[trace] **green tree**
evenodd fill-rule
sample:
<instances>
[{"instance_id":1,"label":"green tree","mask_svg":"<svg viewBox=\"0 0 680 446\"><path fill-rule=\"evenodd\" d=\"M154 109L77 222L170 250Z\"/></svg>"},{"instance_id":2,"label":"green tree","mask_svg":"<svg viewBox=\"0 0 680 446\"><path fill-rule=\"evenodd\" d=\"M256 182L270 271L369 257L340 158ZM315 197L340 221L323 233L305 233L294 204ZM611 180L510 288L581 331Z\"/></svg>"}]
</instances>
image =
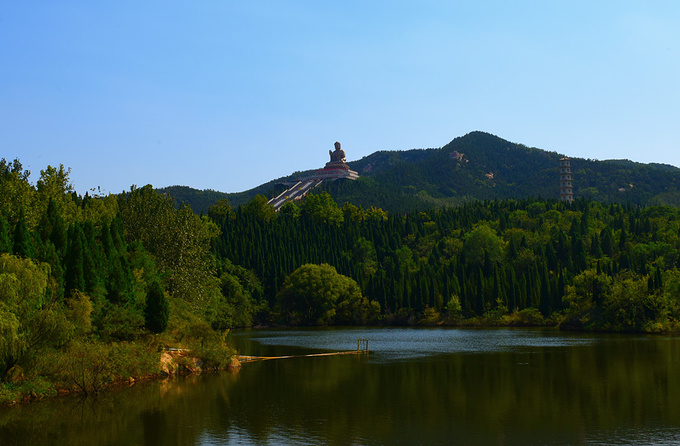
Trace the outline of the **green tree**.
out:
<instances>
[{"instance_id":1,"label":"green tree","mask_svg":"<svg viewBox=\"0 0 680 446\"><path fill-rule=\"evenodd\" d=\"M326 325L334 322L336 314L336 306L338 302L348 301L351 308L353 300L362 298L361 291L357 283L348 277L338 273L334 267L324 263L320 265L312 264L305 264L297 269L285 279L283 286L277 295L277 300L288 321L293 324L308 325Z\"/></svg>"},{"instance_id":2,"label":"green tree","mask_svg":"<svg viewBox=\"0 0 680 446\"><path fill-rule=\"evenodd\" d=\"M221 222L231 214L232 208L227 198L219 200L209 207L208 211L208 215L213 221L217 222Z\"/></svg>"},{"instance_id":3,"label":"green tree","mask_svg":"<svg viewBox=\"0 0 680 446\"><path fill-rule=\"evenodd\" d=\"M48 294L49 276L49 265L39 264L30 259L20 258L6 254L0 254L0 379L10 368L32 356L36 357L43 347L63 345L72 335L74 327L67 319L63 310L55 299Z\"/></svg>"},{"instance_id":4,"label":"green tree","mask_svg":"<svg viewBox=\"0 0 680 446\"><path fill-rule=\"evenodd\" d=\"M108 267L105 284L107 298L111 303L118 304L126 303L130 300L133 286L133 281L129 263L124 255L112 255L108 262Z\"/></svg>"},{"instance_id":5,"label":"green tree","mask_svg":"<svg viewBox=\"0 0 680 446\"><path fill-rule=\"evenodd\" d=\"M341 209L342 210L344 219L348 221L354 221L358 222L364 220L364 211L360 206L356 206L348 202L345 202Z\"/></svg>"},{"instance_id":6,"label":"green tree","mask_svg":"<svg viewBox=\"0 0 680 446\"><path fill-rule=\"evenodd\" d=\"M141 188L132 187L119 204L121 211L121 216L128 242L139 242L155 259L161 273L165 275L165 288L172 296L184 299L200 306L205 306L219 291L217 280L213 274L213 261L210 254L211 240L220 233L217 227L209 218L201 218L184 205L176 210L172 198L157 193L150 184ZM116 244L115 219L112 225L112 236Z\"/></svg>"},{"instance_id":7,"label":"green tree","mask_svg":"<svg viewBox=\"0 0 680 446\"><path fill-rule=\"evenodd\" d=\"M13 245L13 251L17 256L31 258L35 257L36 253L31 234L25 220L23 211L21 211L19 218L14 230Z\"/></svg>"},{"instance_id":8,"label":"green tree","mask_svg":"<svg viewBox=\"0 0 680 446\"><path fill-rule=\"evenodd\" d=\"M65 269L65 289L67 293L77 290L85 291L85 283L84 260L85 257L84 237L80 223L75 223L70 226L68 233L68 244L66 254L64 261Z\"/></svg>"},{"instance_id":9,"label":"green tree","mask_svg":"<svg viewBox=\"0 0 680 446\"><path fill-rule=\"evenodd\" d=\"M254 220L261 221L266 223L275 219L277 215L272 205L268 204L267 198L262 195L258 194L249 202L243 206L243 213Z\"/></svg>"},{"instance_id":10,"label":"green tree","mask_svg":"<svg viewBox=\"0 0 680 446\"><path fill-rule=\"evenodd\" d=\"M614 245L612 232L609 227L605 227L600 233L601 243L600 242L602 253L612 258L614 254Z\"/></svg>"},{"instance_id":11,"label":"green tree","mask_svg":"<svg viewBox=\"0 0 680 446\"><path fill-rule=\"evenodd\" d=\"M9 232L9 224L7 220L4 216L0 215L0 253L7 252L7 253L12 251L13 245Z\"/></svg>"},{"instance_id":12,"label":"green tree","mask_svg":"<svg viewBox=\"0 0 680 446\"><path fill-rule=\"evenodd\" d=\"M339 208L328 192L323 192L319 194L308 194L303 201L301 207L301 212L315 220L335 224L337 225L343 222L344 218L342 209Z\"/></svg>"},{"instance_id":13,"label":"green tree","mask_svg":"<svg viewBox=\"0 0 680 446\"><path fill-rule=\"evenodd\" d=\"M301 212L299 207L292 201L288 201L282 205L279 211L280 215L281 214L295 219L299 217Z\"/></svg>"},{"instance_id":14,"label":"green tree","mask_svg":"<svg viewBox=\"0 0 680 446\"><path fill-rule=\"evenodd\" d=\"M382 221L387 221L388 217L388 213L381 208L378 208L374 206L370 206L367 210L364 211L364 216L367 220Z\"/></svg>"},{"instance_id":15,"label":"green tree","mask_svg":"<svg viewBox=\"0 0 680 446\"><path fill-rule=\"evenodd\" d=\"M497 263L502 259L503 247L503 240L497 236L494 230L486 224L481 224L474 229L464 237L464 244L463 251L466 259L471 263L478 265L482 265L487 254L490 262Z\"/></svg>"},{"instance_id":16,"label":"green tree","mask_svg":"<svg viewBox=\"0 0 680 446\"><path fill-rule=\"evenodd\" d=\"M48 208L50 200L54 202L61 216L63 216L67 224L69 224L79 218L80 210L71 197L74 192L73 186L70 182L69 176L71 171L71 168L65 169L61 163L58 168L48 165L46 169L40 172L41 176L36 185L37 192L36 196L39 203L39 212L42 213Z\"/></svg>"},{"instance_id":17,"label":"green tree","mask_svg":"<svg viewBox=\"0 0 680 446\"><path fill-rule=\"evenodd\" d=\"M144 310L145 327L154 333L161 333L165 331L168 325L169 313L169 306L163 290L161 286L157 281L153 281L147 294Z\"/></svg>"},{"instance_id":18,"label":"green tree","mask_svg":"<svg viewBox=\"0 0 680 446\"><path fill-rule=\"evenodd\" d=\"M16 159L11 163L7 161L3 158L0 162L0 215L3 215L8 220L10 227L14 227L20 219L20 212L28 213L22 217L29 228L33 228L37 222L37 216L32 212L35 192L28 180L30 176L30 171L24 170L20 161Z\"/></svg>"}]
</instances>

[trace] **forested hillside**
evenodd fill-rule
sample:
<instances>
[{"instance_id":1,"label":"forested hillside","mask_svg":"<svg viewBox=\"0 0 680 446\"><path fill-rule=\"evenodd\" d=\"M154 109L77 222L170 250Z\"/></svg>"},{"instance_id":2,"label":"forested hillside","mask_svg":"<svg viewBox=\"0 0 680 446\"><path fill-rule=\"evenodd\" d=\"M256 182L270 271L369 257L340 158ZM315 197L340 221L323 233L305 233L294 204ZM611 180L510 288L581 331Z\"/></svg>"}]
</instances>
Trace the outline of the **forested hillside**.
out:
<instances>
[{"instance_id":1,"label":"forested hillside","mask_svg":"<svg viewBox=\"0 0 680 446\"><path fill-rule=\"evenodd\" d=\"M414 207L420 194L427 206L413 211L389 212L379 206L346 202L340 207L328 192L316 191L297 204L286 203L277 214L262 194L235 208L225 199L217 200L202 217L149 185L117 195L80 196L72 190L68 169L48 166L33 185L19 161L0 161L0 403L27 394L55 394L57 387L89 392L129 377L159 373L159 355L164 346L184 347L202 360L204 367L222 367L232 354L224 342L225 329L257 325L398 324L427 325L556 325L564 329L645 332L677 331L680 309L680 208L604 203L580 197L573 204L547 199L462 200L459 206L433 207L436 189L443 195L446 186L429 184L429 192L411 195ZM399 155L379 154L383 166L373 158L375 175L365 177L363 185L401 169L403 176L415 171L402 166L441 157L437 164L453 159L446 151L428 151ZM455 172L474 169L462 164L468 155L471 165L482 158L470 150L456 159ZM397 196L385 188L374 200L387 203ZM412 175L413 183L427 174L426 165ZM496 157L491 157L497 168L498 176L507 175ZM675 169L656 166L650 168L675 176ZM475 186L482 192L490 187L486 183ZM341 194L344 185L331 183ZM531 170L541 172L538 160ZM536 151L516 147L510 151ZM541 157L558 157L538 151ZM442 176L451 167L441 166ZM450 191L458 179L450 179Z\"/></svg>"},{"instance_id":2,"label":"forested hillside","mask_svg":"<svg viewBox=\"0 0 680 446\"><path fill-rule=\"evenodd\" d=\"M559 197L558 164L563 155L512 143L484 132L473 132L455 139L440 149L397 151L380 151L348 164L362 176L356 181L324 182L320 189L329 192L337 203L349 202L363 207L378 206L390 212L405 212L448 205L457 205L474 200L539 198L551 199ZM572 167L576 196L604 202L629 203L636 205L680 205L680 168L658 164L642 164L624 160L598 161L572 158ZM270 198L284 189L283 183L311 174L311 172L301 172L269 182L249 191L225 195L234 206L245 204L258 193ZM179 200L188 203L198 213L207 211L206 205L214 195L214 191L197 191L191 197L184 188L172 187L163 190Z\"/></svg>"},{"instance_id":3,"label":"forested hillside","mask_svg":"<svg viewBox=\"0 0 680 446\"><path fill-rule=\"evenodd\" d=\"M281 289L287 285L287 276L306 264L327 264L356 281L365 299L354 303L355 323L374 322L408 324L460 323L465 318L469 323L496 324L540 324L546 321L568 328L623 331L652 331L675 330L680 312L680 273L677 268L680 257L680 210L668 207L643 208L578 199L573 205L558 201L537 199L471 202L458 207L391 215L378 208L363 209L348 203L339 208L327 192L309 196L298 208L290 203L277 215L262 197L237 210L213 216L223 233L213 244L216 255L253 270L263 281L265 295L273 311L270 318L291 322L318 323L296 313L281 300ZM320 275L308 270L309 280L321 282Z\"/></svg>"}]
</instances>

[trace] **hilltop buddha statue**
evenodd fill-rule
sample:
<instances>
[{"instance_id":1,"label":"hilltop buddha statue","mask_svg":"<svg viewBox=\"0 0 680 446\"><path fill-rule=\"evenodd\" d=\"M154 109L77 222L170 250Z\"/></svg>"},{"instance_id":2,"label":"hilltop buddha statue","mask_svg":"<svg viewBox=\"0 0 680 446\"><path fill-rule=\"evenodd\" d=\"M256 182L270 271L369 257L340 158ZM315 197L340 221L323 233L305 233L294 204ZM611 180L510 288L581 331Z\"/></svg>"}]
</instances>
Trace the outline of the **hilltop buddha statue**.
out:
<instances>
[{"instance_id":1,"label":"hilltop buddha statue","mask_svg":"<svg viewBox=\"0 0 680 446\"><path fill-rule=\"evenodd\" d=\"M344 163L346 162L346 158L345 151L341 148L341 144L340 143L336 141L334 144L335 149L336 150L332 151L329 150L330 158L330 163Z\"/></svg>"}]
</instances>

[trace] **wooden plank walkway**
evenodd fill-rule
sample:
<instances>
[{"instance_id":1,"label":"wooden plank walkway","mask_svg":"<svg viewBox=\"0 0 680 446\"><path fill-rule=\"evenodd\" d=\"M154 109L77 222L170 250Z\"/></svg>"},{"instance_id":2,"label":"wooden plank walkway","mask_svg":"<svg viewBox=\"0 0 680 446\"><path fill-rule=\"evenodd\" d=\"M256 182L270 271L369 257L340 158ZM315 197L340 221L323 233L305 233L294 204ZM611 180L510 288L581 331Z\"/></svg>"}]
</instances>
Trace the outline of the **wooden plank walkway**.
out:
<instances>
[{"instance_id":1,"label":"wooden plank walkway","mask_svg":"<svg viewBox=\"0 0 680 446\"><path fill-rule=\"evenodd\" d=\"M313 354L301 355L275 356L270 357L264 356L256 356L240 355L236 355L236 358L242 363L267 360L278 359L287 359L294 358L311 357L330 356L345 355L364 354L368 352L362 351L344 351L342 352L334 352Z\"/></svg>"},{"instance_id":2,"label":"wooden plank walkway","mask_svg":"<svg viewBox=\"0 0 680 446\"><path fill-rule=\"evenodd\" d=\"M284 359L308 357L335 356L340 355L369 354L368 345L368 341L364 339L359 339L357 343L357 350L336 352L320 353L315 354L299 355L277 356L270 356L272 357L261 356L235 355L240 363L244 363L267 360L278 359Z\"/></svg>"}]
</instances>

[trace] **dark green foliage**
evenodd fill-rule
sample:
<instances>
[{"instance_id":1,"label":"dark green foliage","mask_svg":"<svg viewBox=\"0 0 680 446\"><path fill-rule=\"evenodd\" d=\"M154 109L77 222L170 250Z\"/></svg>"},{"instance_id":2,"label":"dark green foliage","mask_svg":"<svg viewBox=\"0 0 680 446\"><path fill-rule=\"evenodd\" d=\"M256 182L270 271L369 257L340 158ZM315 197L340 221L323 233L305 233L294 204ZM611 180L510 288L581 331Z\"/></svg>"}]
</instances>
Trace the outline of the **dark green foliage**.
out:
<instances>
[{"instance_id":1,"label":"dark green foliage","mask_svg":"<svg viewBox=\"0 0 680 446\"><path fill-rule=\"evenodd\" d=\"M570 305L564 298L575 276L599 265L599 273L612 277L625 273L652 275L649 288L656 290L657 272L680 265L680 211L670 208L633 209L581 200L568 204L552 200L507 200L469 203L459 207L399 215L390 214L386 220L359 218L359 207L343 206L344 221L330 224L322 219L279 215L267 223L249 217L238 209L221 227L222 235L214 244L214 252L220 257L255 271L262 280L265 297L273 309L277 293L285 278L304 263L333 265L339 273L355 280L366 298L380 303L384 322L395 323L417 321L421 314L446 313L445 305L457 295L462 317L501 317L504 313L536 308L548 319L555 318ZM612 243L611 227L616 229L619 240L622 225L629 225L633 212L637 221L653 221L646 227L655 229L651 234L644 231L645 223L636 223L634 232L627 231L622 249ZM595 305L602 305L608 291L595 292Z\"/></svg>"},{"instance_id":2,"label":"dark green foliage","mask_svg":"<svg viewBox=\"0 0 680 446\"><path fill-rule=\"evenodd\" d=\"M130 269L129 263L125 256L112 254L107 263L108 265L105 286L107 292L106 297L111 303L118 304L127 302L131 296L132 288L132 275Z\"/></svg>"},{"instance_id":3,"label":"dark green foliage","mask_svg":"<svg viewBox=\"0 0 680 446\"><path fill-rule=\"evenodd\" d=\"M7 220L4 216L0 215L0 253L7 252L11 252L13 248L13 244L9 231L10 231L9 224Z\"/></svg>"},{"instance_id":4,"label":"dark green foliage","mask_svg":"<svg viewBox=\"0 0 680 446\"><path fill-rule=\"evenodd\" d=\"M30 258L35 256L36 252L31 234L28 229L24 216L23 210L20 214L20 218L14 229L13 246L13 250L14 254L21 257Z\"/></svg>"},{"instance_id":5,"label":"dark green foliage","mask_svg":"<svg viewBox=\"0 0 680 446\"><path fill-rule=\"evenodd\" d=\"M321 222L335 224L340 224L344 219L343 212L337 205L328 192L323 192L319 194L311 194L306 197L301 206L301 211L302 215L311 219Z\"/></svg>"},{"instance_id":6,"label":"dark green foliage","mask_svg":"<svg viewBox=\"0 0 680 446\"><path fill-rule=\"evenodd\" d=\"M92 221L86 221L83 225L83 267L85 291L92 294L99 286L103 285L103 278L100 273L104 270L103 254L100 246L95 239L95 229Z\"/></svg>"},{"instance_id":7,"label":"dark green foliage","mask_svg":"<svg viewBox=\"0 0 680 446\"><path fill-rule=\"evenodd\" d=\"M168 325L169 313L169 306L163 290L161 286L157 281L153 281L146 296L146 301L144 309L144 313L145 327L154 333L161 333L165 331Z\"/></svg>"},{"instance_id":8,"label":"dark green foliage","mask_svg":"<svg viewBox=\"0 0 680 446\"><path fill-rule=\"evenodd\" d=\"M337 273L335 268L327 264L305 264L298 268L286 278L282 288L277 295L277 301L288 322L294 325L325 325L334 323L336 319L336 312L340 309L340 322L345 323L364 322L371 310L371 303L361 295L361 290L355 281L343 275Z\"/></svg>"},{"instance_id":9,"label":"dark green foliage","mask_svg":"<svg viewBox=\"0 0 680 446\"><path fill-rule=\"evenodd\" d=\"M65 267L65 289L67 293L73 290L78 290L85 291L85 281L84 260L85 256L84 237L80 224L75 223L69 228L68 235L68 244L64 261Z\"/></svg>"},{"instance_id":10,"label":"dark green foliage","mask_svg":"<svg viewBox=\"0 0 680 446\"><path fill-rule=\"evenodd\" d=\"M438 149L376 152L359 160L349 162L350 167L362 176L356 181L342 180L322 183L318 190L328 192L337 203L349 202L367 209L372 205L394 213L410 212L447 205L457 205L476 200L503 199L521 199L532 197L559 198L558 172L559 160L563 155L517 144L484 132L471 132ZM667 205L680 206L680 169L669 165L635 163L626 160L600 161L575 158L571 160L576 196L604 202L631 203L635 205ZM205 212L208 206L221 198L227 197L233 206L243 205L259 194L272 198L283 190L283 184L314 174L310 172L301 172L269 182L246 192L227 194L176 187L165 190L182 202L188 202L196 212ZM587 217L582 223L584 231L590 227ZM455 158L454 154L462 155L461 159ZM501 218L501 226L507 222Z\"/></svg>"},{"instance_id":11,"label":"dark green foliage","mask_svg":"<svg viewBox=\"0 0 680 446\"><path fill-rule=\"evenodd\" d=\"M64 255L66 249L67 241L66 226L63 219L58 211L57 206L54 200L50 198L46 211L42 216L39 225L39 232L43 243L50 241L54 246L57 252L62 256Z\"/></svg>"},{"instance_id":12,"label":"dark green foliage","mask_svg":"<svg viewBox=\"0 0 680 446\"><path fill-rule=\"evenodd\" d=\"M193 189L185 186L171 186L156 190L162 194L167 194L174 198L177 203L189 205L196 214L209 214L209 208L221 200L228 202L226 193L215 191L210 189L200 190Z\"/></svg>"},{"instance_id":13,"label":"dark green foliage","mask_svg":"<svg viewBox=\"0 0 680 446\"><path fill-rule=\"evenodd\" d=\"M213 221L218 222L222 222L226 217L227 219L229 215L232 211L232 208L229 202L226 198L224 198L217 201L208 208L207 214Z\"/></svg>"},{"instance_id":14,"label":"dark green foliage","mask_svg":"<svg viewBox=\"0 0 680 446\"><path fill-rule=\"evenodd\" d=\"M234 327L247 327L253 325L254 321L263 322L266 317L267 304L263 300L263 290L261 282L253 272L242 267L233 264L226 260L219 264L221 295L209 307L207 314L212 327L217 330L223 330Z\"/></svg>"},{"instance_id":15,"label":"dark green foliage","mask_svg":"<svg viewBox=\"0 0 680 446\"><path fill-rule=\"evenodd\" d=\"M124 229L124 236L126 241L141 243L145 250L153 256L161 273L165 275L163 282L165 288L172 296L196 302L207 302L210 295L214 292L213 263L209 253L212 240L218 230L208 218L204 219L193 213L189 207L181 206L177 210L171 198L157 193L150 184L140 188L132 187L130 192L119 198L120 215ZM119 230L116 217L111 226L111 235L119 251L124 248L117 245Z\"/></svg>"}]
</instances>

